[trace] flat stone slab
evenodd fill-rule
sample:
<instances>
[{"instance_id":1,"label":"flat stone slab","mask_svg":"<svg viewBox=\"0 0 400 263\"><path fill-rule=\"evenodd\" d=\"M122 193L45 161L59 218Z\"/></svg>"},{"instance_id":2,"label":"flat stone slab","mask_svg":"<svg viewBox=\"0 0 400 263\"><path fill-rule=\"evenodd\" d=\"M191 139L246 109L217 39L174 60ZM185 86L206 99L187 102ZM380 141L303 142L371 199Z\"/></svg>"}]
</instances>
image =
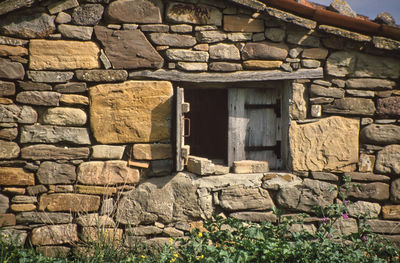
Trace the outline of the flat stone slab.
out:
<instances>
[{"instance_id":1,"label":"flat stone slab","mask_svg":"<svg viewBox=\"0 0 400 263\"><path fill-rule=\"evenodd\" d=\"M96 26L94 30L96 36L100 41L104 47L105 53L110 61L114 69L119 69L156 68L160 68L164 65L164 60L158 53L140 30L114 30L101 26Z\"/></svg>"},{"instance_id":2,"label":"flat stone slab","mask_svg":"<svg viewBox=\"0 0 400 263\"><path fill-rule=\"evenodd\" d=\"M109 21L119 23L162 23L163 9L163 2L159 0L150 1L142 0L124 0L122 1L114 1L110 3L106 9L106 17Z\"/></svg>"},{"instance_id":3,"label":"flat stone slab","mask_svg":"<svg viewBox=\"0 0 400 263\"><path fill-rule=\"evenodd\" d=\"M20 143L58 143L60 142L81 145L89 145L90 143L89 133L87 128L69 127L64 127L48 125L27 125L21 128L21 134Z\"/></svg>"},{"instance_id":4,"label":"flat stone slab","mask_svg":"<svg viewBox=\"0 0 400 263\"><path fill-rule=\"evenodd\" d=\"M68 148L53 146L55 145L49 145L40 144L36 145L33 145L22 148L21 153L21 159L42 160L65 160L84 159L88 158L90 152L88 147L68 147Z\"/></svg>"},{"instance_id":5,"label":"flat stone slab","mask_svg":"<svg viewBox=\"0 0 400 263\"><path fill-rule=\"evenodd\" d=\"M52 225L35 228L32 230L32 234L31 241L33 245L53 245L58 244L71 243L79 241L77 230L77 225L73 224L68 224L64 225Z\"/></svg>"}]
</instances>

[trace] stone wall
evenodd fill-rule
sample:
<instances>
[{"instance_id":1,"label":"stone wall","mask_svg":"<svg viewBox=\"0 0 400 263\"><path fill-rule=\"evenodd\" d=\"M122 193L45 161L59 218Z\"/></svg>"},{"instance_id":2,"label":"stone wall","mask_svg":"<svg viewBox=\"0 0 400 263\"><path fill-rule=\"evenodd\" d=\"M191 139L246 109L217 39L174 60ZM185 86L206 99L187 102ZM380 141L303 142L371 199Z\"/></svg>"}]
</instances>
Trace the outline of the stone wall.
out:
<instances>
[{"instance_id":1,"label":"stone wall","mask_svg":"<svg viewBox=\"0 0 400 263\"><path fill-rule=\"evenodd\" d=\"M343 183L343 175L349 175L360 187L351 192L350 220L339 227L343 234L357 230L357 214L367 214L373 231L398 239L400 235L400 178L400 59L400 42L382 37L365 35L325 25L250 1L240 5L230 1L201 0L198 4L187 2L132 0L40 1L31 7L2 14L0 21L0 221L6 232L20 243L26 243L27 237L41 251L68 251L71 243L96 238L96 227L100 225L128 245L147 238L158 241L168 237L181 236L200 221L211 217L214 213L258 222L277 220L271 209L275 205L288 214L303 212L313 215L311 206L331 204L337 201L338 194L328 190ZM174 89L179 81L192 82L207 82L211 79L240 82L249 79L261 81L290 79L289 106L288 172L278 173L248 168L249 174L229 174L229 168L215 167L210 176L173 172L173 107ZM317 226L321 220L313 216L308 222Z\"/></svg>"}]
</instances>

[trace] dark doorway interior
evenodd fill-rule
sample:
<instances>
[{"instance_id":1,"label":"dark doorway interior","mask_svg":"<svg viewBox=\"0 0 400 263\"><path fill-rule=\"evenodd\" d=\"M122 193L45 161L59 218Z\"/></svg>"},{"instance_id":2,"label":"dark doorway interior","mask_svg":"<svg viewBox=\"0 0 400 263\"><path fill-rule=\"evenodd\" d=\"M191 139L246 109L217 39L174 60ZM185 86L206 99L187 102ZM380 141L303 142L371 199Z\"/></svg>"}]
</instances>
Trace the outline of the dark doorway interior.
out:
<instances>
[{"instance_id":1,"label":"dark doorway interior","mask_svg":"<svg viewBox=\"0 0 400 263\"><path fill-rule=\"evenodd\" d=\"M185 144L190 145L190 154L211 159L220 159L226 162L227 160L227 150L228 118L227 95L227 90L223 89L185 89L185 101L190 103L190 112L184 115L185 117L190 119L190 136L185 138ZM185 134L189 134L188 125L185 125Z\"/></svg>"}]
</instances>

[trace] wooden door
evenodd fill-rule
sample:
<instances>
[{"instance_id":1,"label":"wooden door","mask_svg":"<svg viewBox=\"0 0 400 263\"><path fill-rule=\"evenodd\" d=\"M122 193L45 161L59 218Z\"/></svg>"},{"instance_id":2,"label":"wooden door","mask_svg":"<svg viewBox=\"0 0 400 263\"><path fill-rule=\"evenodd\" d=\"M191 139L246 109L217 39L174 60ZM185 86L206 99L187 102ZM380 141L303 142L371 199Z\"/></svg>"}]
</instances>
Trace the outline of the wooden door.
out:
<instances>
[{"instance_id":1,"label":"wooden door","mask_svg":"<svg viewBox=\"0 0 400 263\"><path fill-rule=\"evenodd\" d=\"M279 89L265 89L261 88L253 89L238 88L236 89L229 89L228 96L228 109L229 113L228 128L228 161L229 165L238 160L257 160L268 161L271 169L277 169L281 168L281 162L280 158L281 148L280 143L281 137L280 112L281 110Z\"/></svg>"}]
</instances>

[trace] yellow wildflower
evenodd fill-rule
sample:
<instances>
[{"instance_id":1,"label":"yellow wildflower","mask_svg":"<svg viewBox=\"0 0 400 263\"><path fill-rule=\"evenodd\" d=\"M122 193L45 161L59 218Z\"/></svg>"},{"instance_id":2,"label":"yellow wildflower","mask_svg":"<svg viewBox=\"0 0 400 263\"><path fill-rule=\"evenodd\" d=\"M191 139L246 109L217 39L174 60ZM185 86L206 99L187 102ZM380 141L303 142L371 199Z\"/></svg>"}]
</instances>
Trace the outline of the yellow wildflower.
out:
<instances>
[{"instance_id":1,"label":"yellow wildflower","mask_svg":"<svg viewBox=\"0 0 400 263\"><path fill-rule=\"evenodd\" d=\"M203 236L202 232L199 232L198 235L199 239L200 238Z\"/></svg>"},{"instance_id":2,"label":"yellow wildflower","mask_svg":"<svg viewBox=\"0 0 400 263\"><path fill-rule=\"evenodd\" d=\"M141 258L144 259L147 257L145 255L141 255Z\"/></svg>"}]
</instances>

